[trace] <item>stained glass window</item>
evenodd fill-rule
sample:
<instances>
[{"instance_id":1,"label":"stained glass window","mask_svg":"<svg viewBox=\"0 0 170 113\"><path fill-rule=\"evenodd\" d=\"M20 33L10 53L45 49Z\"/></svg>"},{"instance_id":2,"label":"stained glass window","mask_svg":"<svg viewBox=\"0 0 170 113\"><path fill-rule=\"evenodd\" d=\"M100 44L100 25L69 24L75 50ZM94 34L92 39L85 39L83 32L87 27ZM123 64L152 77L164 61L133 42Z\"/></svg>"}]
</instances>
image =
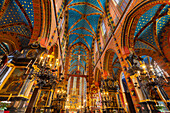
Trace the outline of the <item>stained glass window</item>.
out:
<instances>
[{"instance_id":1,"label":"stained glass window","mask_svg":"<svg viewBox=\"0 0 170 113\"><path fill-rule=\"evenodd\" d=\"M98 51L97 39L96 41L95 39L95 50Z\"/></svg>"},{"instance_id":2,"label":"stained glass window","mask_svg":"<svg viewBox=\"0 0 170 113\"><path fill-rule=\"evenodd\" d=\"M126 3L130 2L128 1L130 0L125 0Z\"/></svg>"},{"instance_id":3,"label":"stained glass window","mask_svg":"<svg viewBox=\"0 0 170 113\"><path fill-rule=\"evenodd\" d=\"M121 0L112 0L115 5L119 4Z\"/></svg>"},{"instance_id":4,"label":"stained glass window","mask_svg":"<svg viewBox=\"0 0 170 113\"><path fill-rule=\"evenodd\" d=\"M106 32L106 29L105 24L103 19L102 24L102 36L104 36Z\"/></svg>"},{"instance_id":5,"label":"stained glass window","mask_svg":"<svg viewBox=\"0 0 170 113\"><path fill-rule=\"evenodd\" d=\"M60 29L62 29L63 24L65 19L63 15L63 19L62 20Z\"/></svg>"}]
</instances>

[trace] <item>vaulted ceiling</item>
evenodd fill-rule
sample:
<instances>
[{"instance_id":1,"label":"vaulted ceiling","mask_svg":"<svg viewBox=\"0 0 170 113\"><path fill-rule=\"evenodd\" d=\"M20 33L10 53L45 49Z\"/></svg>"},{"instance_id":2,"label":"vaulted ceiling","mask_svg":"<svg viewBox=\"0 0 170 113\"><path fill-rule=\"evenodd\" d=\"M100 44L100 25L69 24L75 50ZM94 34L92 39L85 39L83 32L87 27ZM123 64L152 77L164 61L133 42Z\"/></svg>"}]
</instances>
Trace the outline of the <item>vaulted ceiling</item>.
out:
<instances>
[{"instance_id":1,"label":"vaulted ceiling","mask_svg":"<svg viewBox=\"0 0 170 113\"><path fill-rule=\"evenodd\" d=\"M105 13L106 0L67 0L65 4L68 11L68 17L66 21L68 22L67 30L68 40L68 47L72 47L74 45L78 45L73 48L72 53L71 59L72 59L70 64L71 64L70 72L75 73L75 71L78 67L77 68L78 64L82 73L85 71L86 67L88 52L91 51L93 42L96 37L100 19ZM34 10L33 5L33 1L31 0L1 0L0 3L0 10L3 11L0 16L0 32L6 32L15 34L15 36L11 38L19 41L21 45L19 46L22 48L25 46L27 46L33 34L33 28L36 23L34 20L35 20ZM1 54L5 54L4 53L9 51L8 43L2 42L0 46L1 48ZM78 58L78 55L80 55L80 58Z\"/></svg>"},{"instance_id":2,"label":"vaulted ceiling","mask_svg":"<svg viewBox=\"0 0 170 113\"><path fill-rule=\"evenodd\" d=\"M164 54L166 54L162 47L164 32L166 32L165 26L169 25L170 19L169 11L170 5L168 4L155 4L155 5L145 8L147 11L142 10L142 9L143 8L139 9L140 8L134 9L134 13L127 16L127 20L125 24L126 28L129 28L127 29L123 30L129 35L124 36L123 38L125 39L123 43L124 43L124 46L134 47L134 48L136 51L145 50L153 51L163 55ZM133 20L129 20L132 19L136 21L130 22ZM136 16L134 18L134 15L138 15ZM140 10L138 13L137 10ZM166 35L166 39L168 40L167 37ZM164 41L167 42L169 42L168 41ZM148 1L151 2L153 1Z\"/></svg>"},{"instance_id":3,"label":"vaulted ceiling","mask_svg":"<svg viewBox=\"0 0 170 113\"><path fill-rule=\"evenodd\" d=\"M157 5L156 5L143 14L140 18L137 24L137 26L134 35L134 40L135 46L133 46L137 49L140 48L145 49L149 49L151 50L160 52L161 49L159 43L160 45L160 41L163 30L165 26L169 22L170 18L170 17L168 14L167 16L168 8L170 8L170 5L163 4L159 4Z\"/></svg>"},{"instance_id":4,"label":"vaulted ceiling","mask_svg":"<svg viewBox=\"0 0 170 113\"><path fill-rule=\"evenodd\" d=\"M1 12L0 17L0 34L7 33L11 34L11 36L16 36L10 38L17 38L13 40L19 40L21 45L20 46L21 48L28 45L30 39L32 34L34 23L34 13L32 0L0 0L0 8ZM9 52L8 47L4 48L5 47L4 45L8 46L9 45L4 42L1 42L0 45L0 54L4 54L4 52Z\"/></svg>"},{"instance_id":5,"label":"vaulted ceiling","mask_svg":"<svg viewBox=\"0 0 170 113\"><path fill-rule=\"evenodd\" d=\"M104 14L105 8L105 0L68 0L67 3L68 11L69 15L68 22L68 26L69 42L69 46L71 46L75 44L80 42L84 44L90 49L91 49L92 45L92 41L95 36L96 36L98 23L99 21L99 17Z\"/></svg>"},{"instance_id":6,"label":"vaulted ceiling","mask_svg":"<svg viewBox=\"0 0 170 113\"><path fill-rule=\"evenodd\" d=\"M97 30L99 23L99 19L104 15L105 11L106 0L69 0L67 1L68 17L68 26L67 31L69 39L68 44L69 47L73 46L75 44L79 43L79 45L75 48L74 49L71 58L71 64L70 71L71 73L75 73L75 71L78 67L77 66L79 65L81 73L83 73L86 65L87 63L85 59L87 59L87 54L85 49L81 47L81 44L85 45L88 49L90 52L92 48L92 42L93 40L96 36ZM80 55L80 58L78 58L78 55ZM81 61L78 61L79 60Z\"/></svg>"}]
</instances>

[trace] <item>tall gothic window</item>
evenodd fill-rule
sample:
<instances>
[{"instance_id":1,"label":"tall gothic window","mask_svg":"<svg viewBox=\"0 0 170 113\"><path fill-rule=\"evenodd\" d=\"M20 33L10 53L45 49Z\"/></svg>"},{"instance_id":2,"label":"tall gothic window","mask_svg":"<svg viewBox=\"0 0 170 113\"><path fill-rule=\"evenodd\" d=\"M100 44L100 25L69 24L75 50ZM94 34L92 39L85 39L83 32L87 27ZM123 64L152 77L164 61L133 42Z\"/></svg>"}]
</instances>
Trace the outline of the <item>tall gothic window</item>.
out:
<instances>
[{"instance_id":1,"label":"tall gothic window","mask_svg":"<svg viewBox=\"0 0 170 113\"><path fill-rule=\"evenodd\" d=\"M65 19L64 16L63 16L61 24L60 29L62 29L64 22Z\"/></svg>"},{"instance_id":2,"label":"tall gothic window","mask_svg":"<svg viewBox=\"0 0 170 113\"><path fill-rule=\"evenodd\" d=\"M103 37L106 33L106 29L105 24L103 19L102 24L102 35Z\"/></svg>"},{"instance_id":3,"label":"tall gothic window","mask_svg":"<svg viewBox=\"0 0 170 113\"><path fill-rule=\"evenodd\" d=\"M120 4L118 3L122 0L112 0L115 5Z\"/></svg>"},{"instance_id":4,"label":"tall gothic window","mask_svg":"<svg viewBox=\"0 0 170 113\"><path fill-rule=\"evenodd\" d=\"M102 32L102 36L104 44L105 46L106 42L106 29L104 19L102 22L101 28Z\"/></svg>"},{"instance_id":5,"label":"tall gothic window","mask_svg":"<svg viewBox=\"0 0 170 113\"><path fill-rule=\"evenodd\" d=\"M55 2L56 11L57 9L58 6L57 5L57 0Z\"/></svg>"},{"instance_id":6,"label":"tall gothic window","mask_svg":"<svg viewBox=\"0 0 170 113\"><path fill-rule=\"evenodd\" d=\"M96 62L97 60L99 57L98 58L99 54L98 47L97 40L95 40L95 56Z\"/></svg>"},{"instance_id":7,"label":"tall gothic window","mask_svg":"<svg viewBox=\"0 0 170 113\"><path fill-rule=\"evenodd\" d=\"M128 1L130 0L125 0L126 3L130 2Z\"/></svg>"}]
</instances>

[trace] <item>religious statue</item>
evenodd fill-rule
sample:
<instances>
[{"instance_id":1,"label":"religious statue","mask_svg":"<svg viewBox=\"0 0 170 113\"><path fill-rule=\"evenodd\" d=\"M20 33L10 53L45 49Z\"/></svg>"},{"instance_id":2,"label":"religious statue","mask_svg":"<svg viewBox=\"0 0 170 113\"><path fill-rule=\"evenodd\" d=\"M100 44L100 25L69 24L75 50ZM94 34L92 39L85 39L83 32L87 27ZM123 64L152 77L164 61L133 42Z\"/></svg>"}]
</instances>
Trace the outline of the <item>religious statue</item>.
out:
<instances>
[{"instance_id":1,"label":"religious statue","mask_svg":"<svg viewBox=\"0 0 170 113\"><path fill-rule=\"evenodd\" d=\"M128 55L125 59L127 62L129 66L129 68L127 72L133 74L137 71L139 70L143 70L140 68L140 63L139 63L142 59L142 58L136 55L132 48L129 48L130 53L129 56Z\"/></svg>"}]
</instances>

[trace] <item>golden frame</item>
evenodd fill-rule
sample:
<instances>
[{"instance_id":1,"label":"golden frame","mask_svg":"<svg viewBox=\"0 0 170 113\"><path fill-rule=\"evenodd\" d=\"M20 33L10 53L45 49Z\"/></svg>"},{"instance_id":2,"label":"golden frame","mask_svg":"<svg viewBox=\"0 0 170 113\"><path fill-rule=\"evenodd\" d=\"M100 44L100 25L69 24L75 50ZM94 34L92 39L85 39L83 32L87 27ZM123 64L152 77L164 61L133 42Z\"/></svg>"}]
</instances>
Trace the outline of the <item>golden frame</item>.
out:
<instances>
[{"instance_id":1,"label":"golden frame","mask_svg":"<svg viewBox=\"0 0 170 113\"><path fill-rule=\"evenodd\" d=\"M36 99L36 104L34 106L38 108L45 107L49 107L47 104L48 104L48 100L52 98L53 97L49 97L50 95L51 90L47 89L40 89L37 100ZM45 106L44 105L42 106L37 106L38 102L40 98L41 92L44 91L48 91L47 99L45 103ZM52 95L51 94L51 96L52 96Z\"/></svg>"},{"instance_id":2,"label":"golden frame","mask_svg":"<svg viewBox=\"0 0 170 113\"><path fill-rule=\"evenodd\" d=\"M0 86L0 93L2 89L8 80L11 76L15 70L16 69L22 69L26 67L27 66L15 66L14 64L10 63L9 64L8 62L7 67L12 68L8 75L6 77L3 82ZM21 95L19 95L22 89L22 85L21 88L19 90L17 95L15 94L14 96L11 92L11 94L0 94L1 97L8 97L8 101L11 97L19 97L28 98L28 97ZM25 80L27 77L23 80L23 85L25 82ZM24 70L23 72L25 73Z\"/></svg>"}]
</instances>

